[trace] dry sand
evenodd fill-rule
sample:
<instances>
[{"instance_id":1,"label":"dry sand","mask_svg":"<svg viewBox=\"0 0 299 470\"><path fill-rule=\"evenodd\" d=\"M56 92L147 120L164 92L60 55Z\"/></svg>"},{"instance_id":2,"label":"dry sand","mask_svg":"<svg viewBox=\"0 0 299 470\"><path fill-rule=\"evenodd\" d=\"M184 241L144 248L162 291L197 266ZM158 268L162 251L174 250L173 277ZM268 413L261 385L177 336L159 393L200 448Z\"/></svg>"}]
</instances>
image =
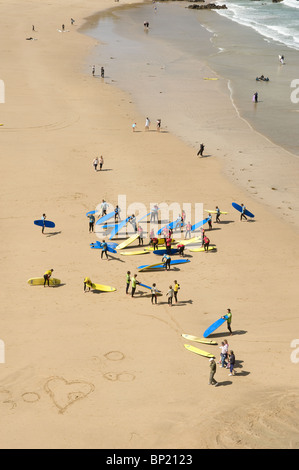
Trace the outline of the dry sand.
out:
<instances>
[{"instance_id":1,"label":"dry sand","mask_svg":"<svg viewBox=\"0 0 299 470\"><path fill-rule=\"evenodd\" d=\"M110 1L52 1L50 5L35 0L1 4L2 9L0 34L2 63L1 79L6 83L6 103L1 105L1 150L2 158L1 215L2 312L0 337L5 343L6 362L0 365L0 409L2 430L0 448L179 448L299 448L298 357L290 343L298 337L297 295L298 275L298 234L225 178L216 158L196 159L193 150L168 133L143 132L144 116L137 116L134 106L125 94L83 72L85 60L96 44L93 40L75 32L87 16L116 4ZM165 295L158 306L151 306L150 297L138 294L135 299L125 295L125 274L155 255L132 257L115 256L113 261L101 261L99 253L88 246L96 238L89 233L85 212L94 208L104 198L116 204L118 194L126 194L128 201L204 202L208 209L218 205L229 212L218 230L210 231L210 240L218 246L217 253L193 253L191 262L178 271L138 274L147 285L155 281L163 293L176 278L181 285L179 305L168 308ZM228 338L238 363L236 377L228 377L228 370L217 369L218 389L208 385L209 361L184 349L181 333L201 335L229 306L232 310L234 335ZM54 268L54 276L62 279L63 285L54 289L28 286L26 279L42 275L48 268ZM115 293L83 294L83 279L87 274L95 282L111 285L118 289ZM230 207L233 200L244 203L256 216L255 222L240 223L238 214ZM33 223L44 211L57 227L43 235ZM92 168L93 157L104 155L106 172L96 172ZM242 146L242 134L231 130L228 138ZM214 336L219 341L228 336L223 326ZM201 345L202 349L219 354L218 346ZM63 22L71 32L62 34L57 31ZM137 121L140 132L132 133L132 121ZM30 36L36 37L38 41L25 41ZM71 16L76 20L75 26L70 25ZM30 31L33 23L37 32Z\"/></svg>"}]
</instances>

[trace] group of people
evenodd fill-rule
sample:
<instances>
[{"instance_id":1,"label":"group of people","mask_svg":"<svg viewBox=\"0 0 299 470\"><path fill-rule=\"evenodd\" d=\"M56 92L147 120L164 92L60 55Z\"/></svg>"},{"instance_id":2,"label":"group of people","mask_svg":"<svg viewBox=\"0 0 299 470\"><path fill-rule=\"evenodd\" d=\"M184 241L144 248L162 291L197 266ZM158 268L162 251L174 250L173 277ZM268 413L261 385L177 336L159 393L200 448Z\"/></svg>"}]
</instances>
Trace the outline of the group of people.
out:
<instances>
[{"instance_id":1,"label":"group of people","mask_svg":"<svg viewBox=\"0 0 299 470\"><path fill-rule=\"evenodd\" d=\"M104 73L104 68L102 65L100 71L101 78L104 78L104 74L105 72ZM92 67L92 76L95 76L96 68L94 64Z\"/></svg>"},{"instance_id":2,"label":"group of people","mask_svg":"<svg viewBox=\"0 0 299 470\"><path fill-rule=\"evenodd\" d=\"M94 170L97 171L98 171L98 166L100 167L100 171L102 170L104 162L103 156L100 156L100 158L96 157L93 161Z\"/></svg>"},{"instance_id":3,"label":"group of people","mask_svg":"<svg viewBox=\"0 0 299 470\"><path fill-rule=\"evenodd\" d=\"M131 275L131 271L127 271L126 278L126 294L129 295L130 283L131 285L131 297L134 297L136 289L136 286L141 283L137 279L137 274ZM180 288L180 285L176 279L174 282L174 288L171 284L166 294L168 301L168 305L171 307L173 304L173 298L176 304L178 301L178 292ZM156 283L153 283L150 290L151 294L151 304L157 304L158 293L159 295L162 292L157 289Z\"/></svg>"},{"instance_id":4,"label":"group of people","mask_svg":"<svg viewBox=\"0 0 299 470\"><path fill-rule=\"evenodd\" d=\"M151 122L149 118L150 117L146 117L145 124L145 131L149 131L151 123ZM161 119L157 119L156 124L156 128L157 132L159 132L161 128ZM133 132L136 130L137 126L136 122L135 121L132 125L132 128Z\"/></svg>"},{"instance_id":5,"label":"group of people","mask_svg":"<svg viewBox=\"0 0 299 470\"><path fill-rule=\"evenodd\" d=\"M228 340L224 339L221 343L220 350L221 348L220 356L218 364L219 364L220 368L224 368L229 369L229 376L235 375L235 355L233 350L229 348ZM214 358L209 358L210 366L210 370L209 385L219 386L219 384L214 377L216 372L217 367L216 362ZM221 317L226 320L227 324L227 328L231 336L232 334L231 326L232 320L232 316L231 309L227 309L227 314Z\"/></svg>"}]
</instances>

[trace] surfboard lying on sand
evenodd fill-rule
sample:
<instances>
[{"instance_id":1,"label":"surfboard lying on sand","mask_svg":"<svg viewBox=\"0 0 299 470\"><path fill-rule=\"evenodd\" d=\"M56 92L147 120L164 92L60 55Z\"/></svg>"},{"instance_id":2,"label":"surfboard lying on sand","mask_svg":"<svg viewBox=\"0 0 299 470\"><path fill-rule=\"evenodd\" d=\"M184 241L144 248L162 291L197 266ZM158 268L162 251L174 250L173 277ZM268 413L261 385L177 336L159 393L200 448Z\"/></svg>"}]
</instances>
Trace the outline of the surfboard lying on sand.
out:
<instances>
[{"instance_id":1,"label":"surfboard lying on sand","mask_svg":"<svg viewBox=\"0 0 299 470\"><path fill-rule=\"evenodd\" d=\"M198 348L188 344L184 344L184 347L188 350L199 355L210 358L215 358L215 355L212 354L202 350Z\"/></svg>"},{"instance_id":2,"label":"surfboard lying on sand","mask_svg":"<svg viewBox=\"0 0 299 470\"><path fill-rule=\"evenodd\" d=\"M197 237L199 236L195 237L189 239L181 240L177 242L177 246L179 244L184 244L185 246L190 244L194 244L200 242L201 242L201 237Z\"/></svg>"},{"instance_id":3,"label":"surfboard lying on sand","mask_svg":"<svg viewBox=\"0 0 299 470\"><path fill-rule=\"evenodd\" d=\"M144 271L152 269L161 269L165 268L165 263L154 263L156 264L148 265L143 265L138 267L139 272L140 271ZM170 264L172 265L176 265L185 263L190 262L190 260L182 259L178 260L171 260Z\"/></svg>"},{"instance_id":4,"label":"surfboard lying on sand","mask_svg":"<svg viewBox=\"0 0 299 470\"><path fill-rule=\"evenodd\" d=\"M38 285L43 285L44 283L44 278L32 278L27 281L29 285L37 286ZM49 285L54 286L60 285L61 283L62 282L58 279L54 278L50 278L49 281Z\"/></svg>"},{"instance_id":5,"label":"surfboard lying on sand","mask_svg":"<svg viewBox=\"0 0 299 470\"><path fill-rule=\"evenodd\" d=\"M45 220L39 219L41 220L35 220L34 223L35 225L43 227L41 226L45 225L44 226L49 228L53 228L55 227L55 223L51 221L47 220Z\"/></svg>"},{"instance_id":6,"label":"surfboard lying on sand","mask_svg":"<svg viewBox=\"0 0 299 470\"><path fill-rule=\"evenodd\" d=\"M242 206L238 205L238 204L233 202L232 205L237 211L242 212ZM245 213L246 216L253 218L256 216L246 209L244 213Z\"/></svg>"},{"instance_id":7,"label":"surfboard lying on sand","mask_svg":"<svg viewBox=\"0 0 299 470\"><path fill-rule=\"evenodd\" d=\"M218 343L212 340L209 340L205 338L200 338L192 335L186 334L185 334L180 335L184 338L189 340L192 341L205 344L217 345Z\"/></svg>"},{"instance_id":8,"label":"surfboard lying on sand","mask_svg":"<svg viewBox=\"0 0 299 470\"><path fill-rule=\"evenodd\" d=\"M193 225L192 224L191 231L191 232L196 230L198 228L202 226L206 223L207 223L210 218L211 217L208 217L202 220L203 221L198 222Z\"/></svg>"},{"instance_id":9,"label":"surfboard lying on sand","mask_svg":"<svg viewBox=\"0 0 299 470\"><path fill-rule=\"evenodd\" d=\"M194 252L202 252L206 251L203 246L199 248L190 248L189 251ZM216 249L216 246L209 246L208 249L208 251L211 251Z\"/></svg>"},{"instance_id":10,"label":"surfboard lying on sand","mask_svg":"<svg viewBox=\"0 0 299 470\"><path fill-rule=\"evenodd\" d=\"M166 249L158 249L153 251L153 252L155 255L159 255L163 256L165 254L174 255L172 254L176 254L180 251L176 248L171 248L171 250L170 251Z\"/></svg>"},{"instance_id":11,"label":"surfboard lying on sand","mask_svg":"<svg viewBox=\"0 0 299 470\"><path fill-rule=\"evenodd\" d=\"M215 210L206 210L206 209L203 211L213 214L217 214L217 211ZM222 211L220 211L220 214L228 214L228 212Z\"/></svg>"},{"instance_id":12,"label":"surfboard lying on sand","mask_svg":"<svg viewBox=\"0 0 299 470\"><path fill-rule=\"evenodd\" d=\"M224 318L220 318L207 328L203 334L204 339L205 338L207 337L217 329L227 320L227 316L225 314Z\"/></svg>"},{"instance_id":13,"label":"surfboard lying on sand","mask_svg":"<svg viewBox=\"0 0 299 470\"><path fill-rule=\"evenodd\" d=\"M97 290L105 292L111 292L116 291L116 288L109 286L93 283L92 283L91 287L93 290Z\"/></svg>"},{"instance_id":14,"label":"surfboard lying on sand","mask_svg":"<svg viewBox=\"0 0 299 470\"><path fill-rule=\"evenodd\" d=\"M116 250L120 250L128 246L132 243L139 238L139 234L137 233L130 237L126 240L118 245L117 244Z\"/></svg>"},{"instance_id":15,"label":"surfboard lying on sand","mask_svg":"<svg viewBox=\"0 0 299 470\"><path fill-rule=\"evenodd\" d=\"M114 217L115 213L114 211L111 212L103 216L96 221L96 225L102 224L113 217Z\"/></svg>"}]
</instances>

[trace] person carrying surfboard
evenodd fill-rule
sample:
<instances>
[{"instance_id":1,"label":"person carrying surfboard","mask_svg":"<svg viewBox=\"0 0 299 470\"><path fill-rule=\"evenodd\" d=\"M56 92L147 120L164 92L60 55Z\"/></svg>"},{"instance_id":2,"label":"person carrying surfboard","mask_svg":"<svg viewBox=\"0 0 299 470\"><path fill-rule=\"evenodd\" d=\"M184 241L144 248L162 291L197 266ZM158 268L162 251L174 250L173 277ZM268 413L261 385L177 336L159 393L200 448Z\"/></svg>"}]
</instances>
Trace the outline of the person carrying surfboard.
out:
<instances>
[{"instance_id":1,"label":"person carrying surfboard","mask_svg":"<svg viewBox=\"0 0 299 470\"><path fill-rule=\"evenodd\" d=\"M49 288L49 281L51 276L53 272L53 269L49 269L51 270L48 270L45 272L43 278L44 276L44 288L46 284L47 284Z\"/></svg>"},{"instance_id":2,"label":"person carrying surfboard","mask_svg":"<svg viewBox=\"0 0 299 470\"><path fill-rule=\"evenodd\" d=\"M247 221L247 218L245 214L246 208L244 204L242 202L241 207L242 209L240 218L241 222L244 217Z\"/></svg>"},{"instance_id":3,"label":"person carrying surfboard","mask_svg":"<svg viewBox=\"0 0 299 470\"><path fill-rule=\"evenodd\" d=\"M46 218L46 214L44 213L42 216L41 220L43 221L42 229L42 233L44 233L45 223Z\"/></svg>"},{"instance_id":4,"label":"person carrying surfboard","mask_svg":"<svg viewBox=\"0 0 299 470\"><path fill-rule=\"evenodd\" d=\"M92 282L89 277L86 277L84 280L84 292L90 291L92 286ZM88 287L88 291L87 289Z\"/></svg>"},{"instance_id":5,"label":"person carrying surfboard","mask_svg":"<svg viewBox=\"0 0 299 470\"><path fill-rule=\"evenodd\" d=\"M231 324L232 320L232 316L231 309L228 308L227 310L227 314L224 316L222 316L222 318L227 320L227 328L230 333L230 335L232 335Z\"/></svg>"},{"instance_id":6,"label":"person carrying surfboard","mask_svg":"<svg viewBox=\"0 0 299 470\"><path fill-rule=\"evenodd\" d=\"M109 260L107 252L108 252L108 246L106 242L105 241L104 239L101 245L101 259L102 259L105 252L106 258L108 260Z\"/></svg>"}]
</instances>

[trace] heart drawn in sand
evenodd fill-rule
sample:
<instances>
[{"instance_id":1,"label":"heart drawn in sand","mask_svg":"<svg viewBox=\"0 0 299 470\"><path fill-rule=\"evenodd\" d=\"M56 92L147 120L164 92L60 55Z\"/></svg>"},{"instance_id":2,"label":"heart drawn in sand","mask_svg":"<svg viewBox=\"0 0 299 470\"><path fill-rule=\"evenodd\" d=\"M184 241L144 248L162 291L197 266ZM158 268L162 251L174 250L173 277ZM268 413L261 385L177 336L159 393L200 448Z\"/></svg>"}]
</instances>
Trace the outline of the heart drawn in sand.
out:
<instances>
[{"instance_id":1,"label":"heart drawn in sand","mask_svg":"<svg viewBox=\"0 0 299 470\"><path fill-rule=\"evenodd\" d=\"M94 385L91 383L79 380L68 381L62 377L50 377L46 382L44 386L45 391L49 394L54 404L58 409L60 413L64 413L70 405L74 404L78 400L85 398L95 389Z\"/></svg>"}]
</instances>

